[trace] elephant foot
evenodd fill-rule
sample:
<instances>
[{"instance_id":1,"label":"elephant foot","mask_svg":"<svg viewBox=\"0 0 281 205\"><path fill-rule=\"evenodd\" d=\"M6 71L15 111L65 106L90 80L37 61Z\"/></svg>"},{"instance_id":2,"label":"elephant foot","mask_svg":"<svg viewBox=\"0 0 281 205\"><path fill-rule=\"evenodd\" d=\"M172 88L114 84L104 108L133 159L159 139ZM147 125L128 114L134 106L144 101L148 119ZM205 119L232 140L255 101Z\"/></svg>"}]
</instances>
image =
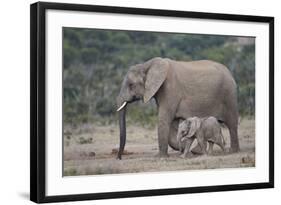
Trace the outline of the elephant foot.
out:
<instances>
[{"instance_id":1,"label":"elephant foot","mask_svg":"<svg viewBox=\"0 0 281 205\"><path fill-rule=\"evenodd\" d=\"M168 153L162 153L160 152L156 154L155 157L156 158L161 158L159 159L164 158L168 158L169 157Z\"/></svg>"},{"instance_id":2,"label":"elephant foot","mask_svg":"<svg viewBox=\"0 0 281 205\"><path fill-rule=\"evenodd\" d=\"M227 153L225 148L222 148L222 153L225 154Z\"/></svg>"},{"instance_id":3,"label":"elephant foot","mask_svg":"<svg viewBox=\"0 0 281 205\"><path fill-rule=\"evenodd\" d=\"M241 150L237 147L232 147L229 149L229 153L236 153L240 151Z\"/></svg>"},{"instance_id":4,"label":"elephant foot","mask_svg":"<svg viewBox=\"0 0 281 205\"><path fill-rule=\"evenodd\" d=\"M191 151L193 154L202 155L203 153L201 147L198 145L194 147Z\"/></svg>"},{"instance_id":5,"label":"elephant foot","mask_svg":"<svg viewBox=\"0 0 281 205\"><path fill-rule=\"evenodd\" d=\"M190 152L186 154L182 154L181 153L180 158L186 159L184 158L192 158L194 155Z\"/></svg>"},{"instance_id":6,"label":"elephant foot","mask_svg":"<svg viewBox=\"0 0 281 205\"><path fill-rule=\"evenodd\" d=\"M181 154L180 157L180 158L184 158L182 159L186 158L185 154Z\"/></svg>"}]
</instances>

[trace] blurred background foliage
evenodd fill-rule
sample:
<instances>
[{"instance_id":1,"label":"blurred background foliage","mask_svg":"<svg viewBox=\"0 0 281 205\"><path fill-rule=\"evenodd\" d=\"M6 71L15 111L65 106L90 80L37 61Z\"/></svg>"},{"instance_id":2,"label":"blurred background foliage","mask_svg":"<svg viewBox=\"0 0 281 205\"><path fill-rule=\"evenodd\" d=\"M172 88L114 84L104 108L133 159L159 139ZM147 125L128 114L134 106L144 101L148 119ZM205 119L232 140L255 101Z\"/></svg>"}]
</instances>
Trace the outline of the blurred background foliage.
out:
<instances>
[{"instance_id":1,"label":"blurred background foliage","mask_svg":"<svg viewBox=\"0 0 281 205\"><path fill-rule=\"evenodd\" d=\"M73 28L63 28L63 65L64 111L64 123L69 123L75 125L82 123L91 123L95 122L104 124L117 123L116 111L116 98L119 92L122 80L128 69L132 65L146 61L157 56L186 61L206 59L217 61L227 66L232 73L239 87L238 94L239 112L241 116L254 116L255 110L255 42L254 38L213 35L183 34L127 31L121 31L89 29ZM156 104L152 101L146 105L141 102L135 102L139 106L131 105L127 114L128 121L147 126L153 127L156 123Z\"/></svg>"}]
</instances>

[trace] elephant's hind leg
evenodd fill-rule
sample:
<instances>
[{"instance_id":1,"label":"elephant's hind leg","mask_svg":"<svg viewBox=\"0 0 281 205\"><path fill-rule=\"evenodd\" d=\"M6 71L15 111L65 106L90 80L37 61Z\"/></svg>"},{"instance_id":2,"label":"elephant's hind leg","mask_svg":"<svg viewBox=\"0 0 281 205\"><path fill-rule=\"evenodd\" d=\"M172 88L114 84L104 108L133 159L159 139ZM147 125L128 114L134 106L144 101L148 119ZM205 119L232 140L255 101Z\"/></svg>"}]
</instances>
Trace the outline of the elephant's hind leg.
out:
<instances>
[{"instance_id":1,"label":"elephant's hind leg","mask_svg":"<svg viewBox=\"0 0 281 205\"><path fill-rule=\"evenodd\" d=\"M238 111L238 107L236 99L236 93L232 92L228 92L229 96L225 98L226 100L226 104L228 109L226 109L227 111L224 116L225 122L224 122L227 127L228 127L230 135L230 144L231 148L230 151L233 152L237 152L240 150L238 136L238 118L239 114Z\"/></svg>"},{"instance_id":2,"label":"elephant's hind leg","mask_svg":"<svg viewBox=\"0 0 281 205\"><path fill-rule=\"evenodd\" d=\"M229 130L230 136L230 140L231 152L238 152L240 150L238 136L238 117L235 116L237 115L230 115L226 120L226 122L225 123Z\"/></svg>"}]
</instances>

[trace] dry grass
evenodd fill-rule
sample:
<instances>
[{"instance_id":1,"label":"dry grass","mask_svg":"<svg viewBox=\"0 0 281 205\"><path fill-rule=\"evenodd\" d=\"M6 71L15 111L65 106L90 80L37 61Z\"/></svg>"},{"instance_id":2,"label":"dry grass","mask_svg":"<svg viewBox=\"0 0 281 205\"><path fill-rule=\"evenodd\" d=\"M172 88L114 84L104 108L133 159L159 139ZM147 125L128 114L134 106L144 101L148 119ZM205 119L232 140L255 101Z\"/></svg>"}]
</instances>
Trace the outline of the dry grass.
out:
<instances>
[{"instance_id":1,"label":"dry grass","mask_svg":"<svg viewBox=\"0 0 281 205\"><path fill-rule=\"evenodd\" d=\"M116 160L116 152L119 142L119 131L118 127L114 125L108 126L98 126L94 125L88 126L84 129L74 130L67 131L64 137L64 176L83 175L108 174L144 172L204 169L226 168L249 167L255 166L255 121L252 119L243 119L239 126L239 139L241 150L239 153L229 154L230 153L223 154L217 145L213 147L215 152L213 156L195 156L191 158L183 159L179 157L179 153L169 148L169 153L170 157L166 159L161 159L153 157L158 153L157 133L157 129L148 129L140 127L130 126L127 127L127 135L126 152L122 160ZM230 145L229 134L227 129L223 129L223 133L225 137L226 145L227 149Z\"/></svg>"}]
</instances>

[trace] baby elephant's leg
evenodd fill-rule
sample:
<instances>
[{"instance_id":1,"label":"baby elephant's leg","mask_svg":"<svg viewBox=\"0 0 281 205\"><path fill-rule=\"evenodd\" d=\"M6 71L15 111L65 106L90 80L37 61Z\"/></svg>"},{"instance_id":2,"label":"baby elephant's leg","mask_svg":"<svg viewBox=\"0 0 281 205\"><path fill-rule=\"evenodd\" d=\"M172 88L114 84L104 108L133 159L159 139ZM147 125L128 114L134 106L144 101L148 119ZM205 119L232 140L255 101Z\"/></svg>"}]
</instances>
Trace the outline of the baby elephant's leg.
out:
<instances>
[{"instance_id":1,"label":"baby elephant's leg","mask_svg":"<svg viewBox=\"0 0 281 205\"><path fill-rule=\"evenodd\" d=\"M209 143L208 155L213 155L213 150L214 142L210 141L208 141Z\"/></svg>"},{"instance_id":2,"label":"baby elephant's leg","mask_svg":"<svg viewBox=\"0 0 281 205\"><path fill-rule=\"evenodd\" d=\"M223 140L220 136L219 139L218 137L215 143L221 148L224 153L225 151L225 145Z\"/></svg>"},{"instance_id":3,"label":"baby elephant's leg","mask_svg":"<svg viewBox=\"0 0 281 205\"><path fill-rule=\"evenodd\" d=\"M207 155L207 141L202 137L198 137L197 140L198 140L198 144L199 144L202 150L203 154Z\"/></svg>"},{"instance_id":4,"label":"baby elephant's leg","mask_svg":"<svg viewBox=\"0 0 281 205\"><path fill-rule=\"evenodd\" d=\"M225 145L221 142L219 143L218 144L224 153L225 153Z\"/></svg>"},{"instance_id":5,"label":"baby elephant's leg","mask_svg":"<svg viewBox=\"0 0 281 205\"><path fill-rule=\"evenodd\" d=\"M185 144L182 142L177 143L179 144L179 152L182 153L184 152Z\"/></svg>"},{"instance_id":6,"label":"baby elephant's leg","mask_svg":"<svg viewBox=\"0 0 281 205\"><path fill-rule=\"evenodd\" d=\"M192 138L188 138L186 141L186 142L183 154L180 156L183 158L189 157L188 156L190 152L189 153L190 149L190 148L195 138L193 136Z\"/></svg>"}]
</instances>

